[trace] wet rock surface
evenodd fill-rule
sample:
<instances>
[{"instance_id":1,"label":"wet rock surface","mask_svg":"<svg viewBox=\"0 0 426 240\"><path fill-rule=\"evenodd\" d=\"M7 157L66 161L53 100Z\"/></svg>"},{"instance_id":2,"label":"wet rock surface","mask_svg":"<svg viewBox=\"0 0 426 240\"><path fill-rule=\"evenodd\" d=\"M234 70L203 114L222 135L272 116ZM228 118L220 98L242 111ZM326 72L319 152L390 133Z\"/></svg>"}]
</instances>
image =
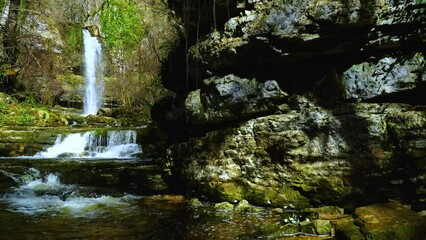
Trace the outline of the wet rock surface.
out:
<instances>
[{"instance_id":1,"label":"wet rock surface","mask_svg":"<svg viewBox=\"0 0 426 240\"><path fill-rule=\"evenodd\" d=\"M1 178L5 180L0 185L0 189L3 193L7 189L12 186L16 187L17 183L12 181L12 177L23 175L32 169L38 169L42 174L53 173L60 175L62 183L67 184L74 184L84 186L90 186L108 189L113 189L117 188L124 192L130 192L140 194L164 193L170 191L169 187L162 177L162 169L157 166L155 162L147 161L122 161L113 159L109 161L101 160L78 160L64 159L60 160L56 159L14 159L2 158L1 160L0 172Z\"/></svg>"},{"instance_id":2,"label":"wet rock surface","mask_svg":"<svg viewBox=\"0 0 426 240\"><path fill-rule=\"evenodd\" d=\"M415 239L422 240L426 235L426 231L424 227L426 223L414 212L408 208L400 204L392 203L387 203L383 204L375 204L358 208L354 211L357 216L356 223L361 226L361 232L370 239Z\"/></svg>"}]
</instances>

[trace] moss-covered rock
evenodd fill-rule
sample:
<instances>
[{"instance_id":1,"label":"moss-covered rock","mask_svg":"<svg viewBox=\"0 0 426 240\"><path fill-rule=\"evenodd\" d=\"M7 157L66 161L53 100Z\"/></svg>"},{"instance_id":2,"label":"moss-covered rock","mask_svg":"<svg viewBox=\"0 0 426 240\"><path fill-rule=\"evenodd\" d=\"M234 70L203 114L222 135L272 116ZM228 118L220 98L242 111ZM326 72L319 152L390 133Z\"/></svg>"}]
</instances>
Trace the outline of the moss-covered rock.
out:
<instances>
[{"instance_id":1,"label":"moss-covered rock","mask_svg":"<svg viewBox=\"0 0 426 240\"><path fill-rule=\"evenodd\" d=\"M278 239L290 236L293 236L299 233L300 233L300 228L298 224L288 224L284 225L274 224L276 225L272 225L262 226L260 230L254 235L258 235L263 237L261 238L275 239L279 238Z\"/></svg>"},{"instance_id":2,"label":"moss-covered rock","mask_svg":"<svg viewBox=\"0 0 426 240\"><path fill-rule=\"evenodd\" d=\"M337 239L342 239L361 240L365 240L365 236L361 233L360 227L355 224L355 219L351 217L344 217L346 218L341 218L335 221L335 227L336 235Z\"/></svg>"},{"instance_id":3,"label":"moss-covered rock","mask_svg":"<svg viewBox=\"0 0 426 240\"><path fill-rule=\"evenodd\" d=\"M198 198L192 198L188 201L188 205L193 207L197 207L202 205L202 203L200 202Z\"/></svg>"},{"instance_id":4,"label":"moss-covered rock","mask_svg":"<svg viewBox=\"0 0 426 240\"><path fill-rule=\"evenodd\" d=\"M421 200L425 197L421 190L424 185L422 178L424 170L407 172L403 169L422 169L424 156L423 152L425 137L423 123L424 118L421 109L415 111L407 104L374 104L368 103L346 104L330 109L322 108L302 97L291 99L290 103L292 110L285 113L256 118L242 123L237 127L208 132L205 136L190 139L186 142L173 145L167 151L168 160L173 164L172 173L180 176L197 197L203 195L214 200L235 202L245 199L257 205L282 207L289 204L302 209L312 204L331 205L345 204L348 208L371 201L379 202L389 198L400 198L421 208ZM404 156L411 161L399 161Z\"/></svg>"},{"instance_id":5,"label":"moss-covered rock","mask_svg":"<svg viewBox=\"0 0 426 240\"><path fill-rule=\"evenodd\" d=\"M336 219L342 217L344 214L344 209L336 206L322 206L324 207L312 208L306 208L302 210L303 212L308 213L313 213L317 214L320 219L329 219L327 220Z\"/></svg>"},{"instance_id":6,"label":"moss-covered rock","mask_svg":"<svg viewBox=\"0 0 426 240\"><path fill-rule=\"evenodd\" d=\"M234 206L234 205L228 202L220 202L222 203L217 203L214 205L214 209L221 211L229 211L233 210Z\"/></svg>"},{"instance_id":7,"label":"moss-covered rock","mask_svg":"<svg viewBox=\"0 0 426 240\"><path fill-rule=\"evenodd\" d=\"M334 235L334 230L330 222L331 221L316 219L318 220L308 221L304 221L299 223L301 231L302 232L308 234L328 235Z\"/></svg>"},{"instance_id":8,"label":"moss-covered rock","mask_svg":"<svg viewBox=\"0 0 426 240\"><path fill-rule=\"evenodd\" d=\"M250 212L252 213L261 212L264 210L261 208L253 206L246 200L242 200L235 206L235 210L237 211L244 212Z\"/></svg>"},{"instance_id":9,"label":"moss-covered rock","mask_svg":"<svg viewBox=\"0 0 426 240\"><path fill-rule=\"evenodd\" d=\"M381 204L374 204L367 206L358 208L354 211L357 216L356 223L361 226L362 233L369 239L384 239L406 240L404 239L422 240L426 235L425 223L416 213L405 206L397 203L383 203Z\"/></svg>"}]
</instances>

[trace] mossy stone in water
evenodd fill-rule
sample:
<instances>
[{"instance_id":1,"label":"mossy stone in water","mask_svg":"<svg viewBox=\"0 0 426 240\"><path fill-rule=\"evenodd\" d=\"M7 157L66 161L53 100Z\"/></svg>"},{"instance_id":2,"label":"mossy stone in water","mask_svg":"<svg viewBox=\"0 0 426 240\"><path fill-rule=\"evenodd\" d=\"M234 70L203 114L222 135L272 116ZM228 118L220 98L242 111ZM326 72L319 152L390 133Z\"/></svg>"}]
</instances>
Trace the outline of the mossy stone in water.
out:
<instances>
[{"instance_id":1,"label":"mossy stone in water","mask_svg":"<svg viewBox=\"0 0 426 240\"><path fill-rule=\"evenodd\" d=\"M193 198L188 201L188 205L193 207L197 207L202 205L198 198Z\"/></svg>"},{"instance_id":2,"label":"mossy stone in water","mask_svg":"<svg viewBox=\"0 0 426 240\"><path fill-rule=\"evenodd\" d=\"M263 210L262 208L253 206L246 200L243 200L239 202L235 208L235 210L242 212L249 212L253 213L258 212L262 212Z\"/></svg>"},{"instance_id":3,"label":"mossy stone in water","mask_svg":"<svg viewBox=\"0 0 426 240\"><path fill-rule=\"evenodd\" d=\"M322 220L318 219L318 220L309 221L305 221L301 222L300 223L301 232L308 234L328 235L332 235L333 231L333 228L329 220Z\"/></svg>"},{"instance_id":4,"label":"mossy stone in water","mask_svg":"<svg viewBox=\"0 0 426 240\"><path fill-rule=\"evenodd\" d=\"M221 211L229 211L233 210L234 207L235 206L228 202L222 202L220 203L216 203L214 206L215 209Z\"/></svg>"},{"instance_id":5,"label":"mossy stone in water","mask_svg":"<svg viewBox=\"0 0 426 240\"><path fill-rule=\"evenodd\" d=\"M416 213L405 206L398 203L381 203L377 204L356 208L355 213L358 217L356 220L357 224L361 226L361 231L368 239L381 240L387 240L391 239L396 240L404 240L408 239L417 240L424 240L426 235L425 223Z\"/></svg>"},{"instance_id":6,"label":"mossy stone in water","mask_svg":"<svg viewBox=\"0 0 426 240\"><path fill-rule=\"evenodd\" d=\"M277 225L269 225L263 226L257 231L255 235L260 236L261 236L261 239L274 239L289 236L294 235L300 232L298 224L291 224L281 225L275 224Z\"/></svg>"},{"instance_id":7,"label":"mossy stone in water","mask_svg":"<svg viewBox=\"0 0 426 240\"><path fill-rule=\"evenodd\" d=\"M74 153L64 153L60 154L56 157L61 159L72 158L76 156L76 154Z\"/></svg>"},{"instance_id":8,"label":"mossy stone in water","mask_svg":"<svg viewBox=\"0 0 426 240\"><path fill-rule=\"evenodd\" d=\"M231 202L236 202L242 199L243 199L244 191L244 187L239 184L235 182L226 182L218 185L217 190L219 192L220 198L221 200Z\"/></svg>"},{"instance_id":9,"label":"mossy stone in water","mask_svg":"<svg viewBox=\"0 0 426 240\"><path fill-rule=\"evenodd\" d=\"M324 219L335 219L340 217L343 216L344 212L344 209L336 206L322 206L324 207L314 208L309 208L303 209L303 212L309 213L313 213L317 215L318 215L319 218Z\"/></svg>"},{"instance_id":10,"label":"mossy stone in water","mask_svg":"<svg viewBox=\"0 0 426 240\"><path fill-rule=\"evenodd\" d=\"M365 240L365 236L361 234L360 227L356 225L355 226L355 221L356 220L351 217L348 217L339 219L335 222L336 224L336 235L337 239L342 239L361 240Z\"/></svg>"}]
</instances>

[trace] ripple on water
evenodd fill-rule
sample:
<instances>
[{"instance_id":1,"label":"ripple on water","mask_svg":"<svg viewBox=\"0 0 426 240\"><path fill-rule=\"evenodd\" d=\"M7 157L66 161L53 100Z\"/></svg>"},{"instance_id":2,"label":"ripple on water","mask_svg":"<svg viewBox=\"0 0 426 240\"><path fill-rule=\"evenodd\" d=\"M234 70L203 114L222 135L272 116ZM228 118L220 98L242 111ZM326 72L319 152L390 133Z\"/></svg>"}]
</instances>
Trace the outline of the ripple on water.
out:
<instances>
[{"instance_id":1,"label":"ripple on water","mask_svg":"<svg viewBox=\"0 0 426 240\"><path fill-rule=\"evenodd\" d=\"M100 217L108 213L114 213L130 211L135 207L136 200L140 199L140 197L128 194L120 197L114 197L105 195L95 196L83 196L85 193L84 188L76 185L70 185L61 183L58 175L51 173L46 174L46 176L40 176L40 172L35 169L30 169L29 173L17 179L19 187L13 188L11 192L1 195L0 200L8 204L8 208L10 211L22 213L29 215L36 215L48 213L54 215L66 215L70 217Z\"/></svg>"}]
</instances>

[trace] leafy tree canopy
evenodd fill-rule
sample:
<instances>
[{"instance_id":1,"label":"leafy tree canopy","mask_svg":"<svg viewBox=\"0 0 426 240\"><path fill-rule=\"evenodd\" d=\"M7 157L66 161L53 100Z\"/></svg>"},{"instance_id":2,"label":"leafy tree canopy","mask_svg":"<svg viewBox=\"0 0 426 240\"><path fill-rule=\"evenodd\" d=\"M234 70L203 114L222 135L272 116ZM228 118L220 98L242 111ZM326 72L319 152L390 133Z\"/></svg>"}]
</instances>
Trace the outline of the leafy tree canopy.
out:
<instances>
[{"instance_id":1,"label":"leafy tree canopy","mask_svg":"<svg viewBox=\"0 0 426 240\"><path fill-rule=\"evenodd\" d=\"M100 15L102 31L105 35L105 43L107 48L114 52L124 54L126 55L131 54L132 49L139 43L142 38L146 36L148 32L143 23L142 18L134 2L127 0L108 0L104 6Z\"/></svg>"}]
</instances>

